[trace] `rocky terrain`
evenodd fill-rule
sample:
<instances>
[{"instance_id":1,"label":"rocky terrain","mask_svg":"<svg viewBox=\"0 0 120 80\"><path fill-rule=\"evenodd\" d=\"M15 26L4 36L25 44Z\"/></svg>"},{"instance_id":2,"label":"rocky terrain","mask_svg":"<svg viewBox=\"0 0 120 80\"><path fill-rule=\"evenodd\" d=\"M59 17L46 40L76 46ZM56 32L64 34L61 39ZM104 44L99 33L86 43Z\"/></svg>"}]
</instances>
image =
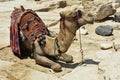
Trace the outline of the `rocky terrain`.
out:
<instances>
[{"instance_id":1,"label":"rocky terrain","mask_svg":"<svg viewBox=\"0 0 120 80\"><path fill-rule=\"evenodd\" d=\"M111 12L111 14L114 12L111 8L111 7L105 10L109 12L109 13L103 13L104 10L99 8L102 4L112 4L112 6L118 13L120 10L120 0L68 0L42 0L38 1L30 0L0 0L0 80L120 80L120 23L114 21L114 15L111 15L110 14L109 18L102 19ZM71 6L76 6L80 8L78 9L89 11L95 15L95 16L96 21L92 24L88 24L84 26L80 29L80 34L78 30L76 34L77 41L73 41L73 42L67 53L68 54L72 55L74 59L74 63L64 63L60 62L60 63L63 67L61 72L55 72L50 69L43 66L39 65L36 64L34 59L29 58L25 59L19 59L18 57L14 56L11 50L9 42L9 37L10 19L10 15L13 9L13 7L20 7L18 6L22 5L26 8L34 9L48 27L48 29L57 33L59 32L59 21L60 17L59 14L62 10L66 10L71 8ZM97 27L102 26L108 25L111 26L113 30L112 30L110 35L109 36L105 36L99 35L95 33ZM81 39L82 44L82 48L84 55L84 64L81 64L80 41ZM100 10L101 10L101 14L98 14Z\"/></svg>"}]
</instances>

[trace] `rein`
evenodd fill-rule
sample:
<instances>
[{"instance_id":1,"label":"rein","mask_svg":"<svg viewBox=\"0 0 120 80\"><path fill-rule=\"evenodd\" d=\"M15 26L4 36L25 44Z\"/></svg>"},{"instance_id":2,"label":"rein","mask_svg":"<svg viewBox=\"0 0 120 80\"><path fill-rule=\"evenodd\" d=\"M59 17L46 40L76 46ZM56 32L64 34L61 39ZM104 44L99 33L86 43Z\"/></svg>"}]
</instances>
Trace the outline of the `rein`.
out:
<instances>
[{"instance_id":1,"label":"rein","mask_svg":"<svg viewBox=\"0 0 120 80\"><path fill-rule=\"evenodd\" d=\"M84 63L84 54L82 46L81 33L80 28L79 30L79 42L80 52L82 56L82 63Z\"/></svg>"}]
</instances>

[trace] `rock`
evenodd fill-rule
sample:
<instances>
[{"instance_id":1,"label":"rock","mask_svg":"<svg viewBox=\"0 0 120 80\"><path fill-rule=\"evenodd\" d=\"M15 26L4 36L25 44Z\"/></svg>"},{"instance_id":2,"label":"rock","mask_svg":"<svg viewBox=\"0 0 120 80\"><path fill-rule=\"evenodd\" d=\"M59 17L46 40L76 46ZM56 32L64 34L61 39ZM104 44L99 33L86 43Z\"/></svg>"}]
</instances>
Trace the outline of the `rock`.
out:
<instances>
[{"instance_id":1,"label":"rock","mask_svg":"<svg viewBox=\"0 0 120 80\"><path fill-rule=\"evenodd\" d=\"M65 0L61 0L59 1L58 2L58 8L63 8L67 6L67 4Z\"/></svg>"},{"instance_id":2,"label":"rock","mask_svg":"<svg viewBox=\"0 0 120 80\"><path fill-rule=\"evenodd\" d=\"M104 60L105 59L113 54L113 51L109 50L100 50L96 52L96 58L100 60Z\"/></svg>"},{"instance_id":3,"label":"rock","mask_svg":"<svg viewBox=\"0 0 120 80\"><path fill-rule=\"evenodd\" d=\"M62 78L65 80L104 80L102 76L102 74L101 76L98 72L98 66L94 65L90 65L86 66L79 66L76 68L71 72L61 77Z\"/></svg>"},{"instance_id":4,"label":"rock","mask_svg":"<svg viewBox=\"0 0 120 80\"><path fill-rule=\"evenodd\" d=\"M7 72L15 78L16 79L10 79L13 80L62 80L57 77L53 75L49 74L39 71L35 70L35 68L32 68L24 65L18 64L17 63L7 68Z\"/></svg>"},{"instance_id":5,"label":"rock","mask_svg":"<svg viewBox=\"0 0 120 80\"><path fill-rule=\"evenodd\" d=\"M110 25L100 25L102 26L98 26L95 30L95 33L102 36L108 36L112 35L113 29Z\"/></svg>"},{"instance_id":6,"label":"rock","mask_svg":"<svg viewBox=\"0 0 120 80\"><path fill-rule=\"evenodd\" d=\"M118 51L120 50L120 38L119 38L117 39L116 39L112 42L114 42L114 48L117 52Z\"/></svg>"},{"instance_id":7,"label":"rock","mask_svg":"<svg viewBox=\"0 0 120 80\"><path fill-rule=\"evenodd\" d=\"M116 11L113 7L111 3L110 5L108 2L108 0L100 1L96 0L92 1L94 0L82 0L82 4L83 6L85 11L88 11L93 14L95 22L96 21L98 21L110 16L114 14Z\"/></svg>"},{"instance_id":8,"label":"rock","mask_svg":"<svg viewBox=\"0 0 120 80\"><path fill-rule=\"evenodd\" d=\"M113 26L111 27L115 30L120 30L120 23L116 22L107 21L106 24L110 24L108 25Z\"/></svg>"},{"instance_id":9,"label":"rock","mask_svg":"<svg viewBox=\"0 0 120 80\"><path fill-rule=\"evenodd\" d=\"M120 5L120 0L115 0L115 3L119 3Z\"/></svg>"},{"instance_id":10,"label":"rock","mask_svg":"<svg viewBox=\"0 0 120 80\"><path fill-rule=\"evenodd\" d=\"M116 12L115 8L114 10L111 4L102 4L104 5L99 5L101 6L96 8L98 8L94 16L94 19L97 21L101 20L112 15Z\"/></svg>"},{"instance_id":11,"label":"rock","mask_svg":"<svg viewBox=\"0 0 120 80\"><path fill-rule=\"evenodd\" d=\"M120 80L120 53L116 53L112 55L99 63L99 68L103 73L103 77L104 75L105 80Z\"/></svg>"},{"instance_id":12,"label":"rock","mask_svg":"<svg viewBox=\"0 0 120 80\"><path fill-rule=\"evenodd\" d=\"M67 6L78 5L78 6L81 5L81 0L73 0L75 1L71 0L66 0L67 2Z\"/></svg>"},{"instance_id":13,"label":"rock","mask_svg":"<svg viewBox=\"0 0 120 80\"><path fill-rule=\"evenodd\" d=\"M63 80L58 78L58 77L44 73L39 71L33 70L31 70L29 74L25 79L26 80Z\"/></svg>"},{"instance_id":14,"label":"rock","mask_svg":"<svg viewBox=\"0 0 120 80\"><path fill-rule=\"evenodd\" d=\"M119 22L120 22L120 12L116 12L114 15L114 21Z\"/></svg>"},{"instance_id":15,"label":"rock","mask_svg":"<svg viewBox=\"0 0 120 80\"><path fill-rule=\"evenodd\" d=\"M113 47L113 43L111 42L103 42L101 43L100 44L100 48L104 50L105 50L109 49Z\"/></svg>"},{"instance_id":16,"label":"rock","mask_svg":"<svg viewBox=\"0 0 120 80\"><path fill-rule=\"evenodd\" d=\"M0 60L0 69L13 65L15 63L12 62Z\"/></svg>"},{"instance_id":17,"label":"rock","mask_svg":"<svg viewBox=\"0 0 120 80\"><path fill-rule=\"evenodd\" d=\"M64 0L58 0L56 1L52 0L48 1L50 0L46 1L39 1L36 3L41 5L39 9L39 10L36 11L46 11L46 12L50 10L52 10L58 8L63 8L67 6L67 2Z\"/></svg>"},{"instance_id":18,"label":"rock","mask_svg":"<svg viewBox=\"0 0 120 80\"><path fill-rule=\"evenodd\" d=\"M83 6L85 11L90 11L93 7L94 1L92 0L82 0L82 6Z\"/></svg>"},{"instance_id":19,"label":"rock","mask_svg":"<svg viewBox=\"0 0 120 80\"><path fill-rule=\"evenodd\" d=\"M118 3L112 3L113 8L116 9L120 7L120 4Z\"/></svg>"},{"instance_id":20,"label":"rock","mask_svg":"<svg viewBox=\"0 0 120 80\"><path fill-rule=\"evenodd\" d=\"M88 30L85 29L85 27L81 27L80 30L80 34L84 35L88 34Z\"/></svg>"}]
</instances>

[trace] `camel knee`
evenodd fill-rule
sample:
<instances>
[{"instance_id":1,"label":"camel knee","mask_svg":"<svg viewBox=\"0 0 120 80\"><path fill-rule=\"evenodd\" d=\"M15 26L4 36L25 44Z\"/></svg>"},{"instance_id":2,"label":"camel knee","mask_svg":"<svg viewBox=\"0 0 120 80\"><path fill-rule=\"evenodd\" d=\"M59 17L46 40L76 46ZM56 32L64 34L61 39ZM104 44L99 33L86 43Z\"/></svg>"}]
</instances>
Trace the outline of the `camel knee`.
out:
<instances>
[{"instance_id":1,"label":"camel knee","mask_svg":"<svg viewBox=\"0 0 120 80\"><path fill-rule=\"evenodd\" d=\"M62 69L61 65L56 63L57 64L53 64L51 67L51 69L57 72L61 71Z\"/></svg>"},{"instance_id":2,"label":"camel knee","mask_svg":"<svg viewBox=\"0 0 120 80\"><path fill-rule=\"evenodd\" d=\"M73 56L66 54L60 54L62 55L58 57L59 60L69 63L73 62Z\"/></svg>"}]
</instances>

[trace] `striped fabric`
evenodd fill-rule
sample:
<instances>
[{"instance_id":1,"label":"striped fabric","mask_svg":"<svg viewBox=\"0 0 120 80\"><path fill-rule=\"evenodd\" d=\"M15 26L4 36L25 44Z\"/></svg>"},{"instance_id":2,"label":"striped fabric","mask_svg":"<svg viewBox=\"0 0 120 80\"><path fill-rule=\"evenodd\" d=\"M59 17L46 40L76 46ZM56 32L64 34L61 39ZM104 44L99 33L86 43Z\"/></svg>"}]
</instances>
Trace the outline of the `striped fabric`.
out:
<instances>
[{"instance_id":1,"label":"striped fabric","mask_svg":"<svg viewBox=\"0 0 120 80\"><path fill-rule=\"evenodd\" d=\"M12 51L13 51L15 55L20 57L20 50L19 41L20 31L17 24L17 20L21 13L22 13L20 9L16 9L12 12L11 16L11 20L10 31L10 45L12 49Z\"/></svg>"}]
</instances>

